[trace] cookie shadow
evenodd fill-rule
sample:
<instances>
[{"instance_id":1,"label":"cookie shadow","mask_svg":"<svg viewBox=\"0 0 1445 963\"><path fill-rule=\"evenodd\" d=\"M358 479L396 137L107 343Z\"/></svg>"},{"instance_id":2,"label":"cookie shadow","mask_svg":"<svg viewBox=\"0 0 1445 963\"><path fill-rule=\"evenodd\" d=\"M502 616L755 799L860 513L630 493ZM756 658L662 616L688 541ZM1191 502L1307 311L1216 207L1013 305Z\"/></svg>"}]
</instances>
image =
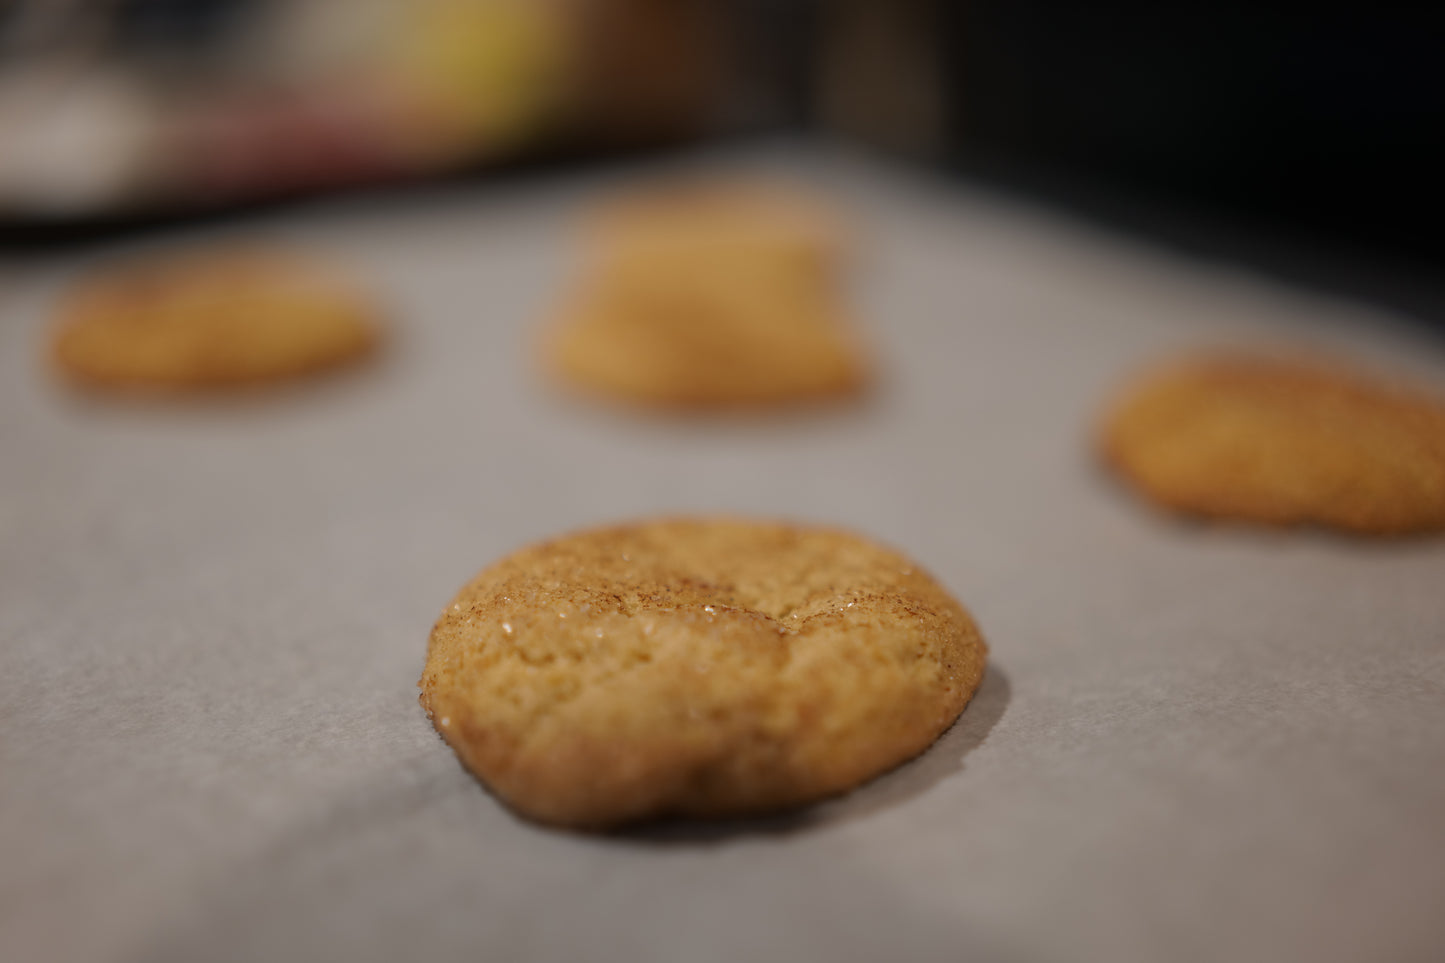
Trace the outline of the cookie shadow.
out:
<instances>
[{"instance_id":1,"label":"cookie shadow","mask_svg":"<svg viewBox=\"0 0 1445 963\"><path fill-rule=\"evenodd\" d=\"M850 792L809 806L773 815L723 820L664 819L621 829L603 838L616 844L661 846L718 843L749 836L779 836L814 830L858 819L917 798L940 782L964 769L966 756L985 741L1003 715L1011 699L1011 686L1007 675L996 666L989 666L977 692L952 726L921 754Z\"/></svg>"}]
</instances>

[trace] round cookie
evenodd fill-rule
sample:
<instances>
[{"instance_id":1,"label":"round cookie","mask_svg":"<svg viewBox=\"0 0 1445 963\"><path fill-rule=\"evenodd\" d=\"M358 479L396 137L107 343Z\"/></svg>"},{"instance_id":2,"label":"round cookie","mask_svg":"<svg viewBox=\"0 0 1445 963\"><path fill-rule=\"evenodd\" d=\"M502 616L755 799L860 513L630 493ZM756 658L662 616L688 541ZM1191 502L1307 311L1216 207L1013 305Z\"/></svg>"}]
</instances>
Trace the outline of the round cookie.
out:
<instances>
[{"instance_id":1,"label":"round cookie","mask_svg":"<svg viewBox=\"0 0 1445 963\"><path fill-rule=\"evenodd\" d=\"M561 311L543 343L543 365L561 385L615 400L666 409L718 409L772 406L840 399L858 394L870 379L865 354L844 319L842 307L828 286L768 257L735 253L730 258L681 263L620 261L588 278Z\"/></svg>"},{"instance_id":2,"label":"round cookie","mask_svg":"<svg viewBox=\"0 0 1445 963\"><path fill-rule=\"evenodd\" d=\"M1104 418L1100 443L1105 460L1143 493L1164 506L1194 515L1278 525L1310 523L1366 534L1396 534L1445 529L1445 407L1431 398L1326 364L1222 353L1188 358L1150 373L1126 391Z\"/></svg>"},{"instance_id":3,"label":"round cookie","mask_svg":"<svg viewBox=\"0 0 1445 963\"><path fill-rule=\"evenodd\" d=\"M903 556L842 531L728 519L668 519L587 531L523 549L486 569L460 591L432 630L420 702L465 766L517 812L546 824L602 829L657 816L719 817L796 806L848 789L920 753L957 718L983 677L986 647L968 613L938 583Z\"/></svg>"},{"instance_id":4,"label":"round cookie","mask_svg":"<svg viewBox=\"0 0 1445 963\"><path fill-rule=\"evenodd\" d=\"M269 381L341 365L371 353L380 338L374 307L347 285L311 263L284 255L237 251L156 261L112 270L85 281L60 307L52 345L52 357L60 373L83 385L116 390L201 390Z\"/></svg>"}]
</instances>

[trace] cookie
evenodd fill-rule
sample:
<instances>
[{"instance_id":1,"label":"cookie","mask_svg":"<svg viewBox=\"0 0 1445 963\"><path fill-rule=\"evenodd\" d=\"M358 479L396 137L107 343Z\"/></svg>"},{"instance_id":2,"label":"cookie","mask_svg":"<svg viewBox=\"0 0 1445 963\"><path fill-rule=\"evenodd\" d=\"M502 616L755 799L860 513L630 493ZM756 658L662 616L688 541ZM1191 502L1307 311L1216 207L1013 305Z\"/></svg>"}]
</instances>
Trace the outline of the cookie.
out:
<instances>
[{"instance_id":1,"label":"cookie","mask_svg":"<svg viewBox=\"0 0 1445 963\"><path fill-rule=\"evenodd\" d=\"M1193 515L1274 525L1313 524L1365 534L1398 534L1445 529L1445 405L1428 397L1331 364L1235 354L1213 354L1184 359L1147 375L1121 397L1104 419L1100 443L1105 460L1141 492L1163 506Z\"/></svg>"},{"instance_id":2,"label":"cookie","mask_svg":"<svg viewBox=\"0 0 1445 963\"><path fill-rule=\"evenodd\" d=\"M619 261L585 280L559 312L543 342L543 367L562 386L603 398L663 409L719 409L773 406L842 399L858 394L870 379L865 352L847 322L838 296L819 280L765 256L735 252L728 257L696 262L670 259Z\"/></svg>"},{"instance_id":3,"label":"cookie","mask_svg":"<svg viewBox=\"0 0 1445 963\"><path fill-rule=\"evenodd\" d=\"M659 258L683 255L695 260L753 255L795 266L806 273L830 274L841 265L848 243L848 233L841 219L820 202L790 187L760 182L702 180L646 190L615 200L594 212L585 227L588 255L593 266L603 270L615 261L638 260L654 262Z\"/></svg>"},{"instance_id":4,"label":"cookie","mask_svg":"<svg viewBox=\"0 0 1445 963\"><path fill-rule=\"evenodd\" d=\"M114 269L85 281L60 307L51 349L56 368L72 381L96 388L147 391L205 390L275 380L350 363L374 351L380 334L375 311L364 297L324 270L296 257L256 252L230 252L163 260Z\"/></svg>"},{"instance_id":5,"label":"cookie","mask_svg":"<svg viewBox=\"0 0 1445 963\"><path fill-rule=\"evenodd\" d=\"M981 681L987 648L965 609L909 559L851 534L829 529L729 519L667 519L586 531L524 549L490 566L462 589L433 628L419 697L434 725L465 765L515 811L543 823L586 829L608 828L657 816L722 817L797 806L849 789L922 752L956 719Z\"/></svg>"}]
</instances>

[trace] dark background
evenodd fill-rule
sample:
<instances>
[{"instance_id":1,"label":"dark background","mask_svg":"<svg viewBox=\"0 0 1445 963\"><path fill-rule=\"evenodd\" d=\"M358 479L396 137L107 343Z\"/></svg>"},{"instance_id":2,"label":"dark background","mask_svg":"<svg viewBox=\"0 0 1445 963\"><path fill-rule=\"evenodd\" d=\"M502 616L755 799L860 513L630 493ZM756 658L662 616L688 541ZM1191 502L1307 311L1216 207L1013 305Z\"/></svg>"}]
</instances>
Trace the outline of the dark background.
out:
<instances>
[{"instance_id":1,"label":"dark background","mask_svg":"<svg viewBox=\"0 0 1445 963\"><path fill-rule=\"evenodd\" d=\"M1287 221L1307 231L1352 238L1379 249L1437 256L1442 252L1437 183L1445 163L1445 18L1438 7L1355 9L1335 12L1270 9L1268 5L1173 4L1123 11L1056 3L969 3L948 14L949 126L953 159L965 166L1023 160L1224 209Z\"/></svg>"},{"instance_id":2,"label":"dark background","mask_svg":"<svg viewBox=\"0 0 1445 963\"><path fill-rule=\"evenodd\" d=\"M1445 328L1445 208L1438 183L1445 159L1445 4L1314 6L1272 3L1079 4L1047 0L613 0L617 29L638 32L622 62L646 54L647 43L677 46L678 35L647 38L639 24L703 23L729 67L716 115L680 136L645 142L612 136L602 123L526 157L487 161L445 175L501 178L647 150L689 148L712 139L798 133L848 143L1008 191L1195 254L1241 262L1297 282L1369 299ZM115 0L88 4L109 48L128 58L187 56L203 60L249 12L282 0ZM0 242L9 252L88 240L170 221L165 217L77 218L66 223L0 225ZM638 90L666 87L666 78L626 78ZM0 0L0 35L19 4ZM0 131L0 148L24 131Z\"/></svg>"},{"instance_id":3,"label":"dark background","mask_svg":"<svg viewBox=\"0 0 1445 963\"><path fill-rule=\"evenodd\" d=\"M816 127L842 126L865 141L886 142L947 169L1196 253L1242 261L1287 278L1381 302L1445 326L1445 236L1440 175L1445 169L1445 7L1436 4L1323 7L1261 3L1082 4L1041 0L929 3L819 5L824 19L867 19L866 7L891 8L898 51L873 71L881 79L921 60L942 94L931 132L891 130L887 119L905 112L908 93L846 118L812 116Z\"/></svg>"}]
</instances>

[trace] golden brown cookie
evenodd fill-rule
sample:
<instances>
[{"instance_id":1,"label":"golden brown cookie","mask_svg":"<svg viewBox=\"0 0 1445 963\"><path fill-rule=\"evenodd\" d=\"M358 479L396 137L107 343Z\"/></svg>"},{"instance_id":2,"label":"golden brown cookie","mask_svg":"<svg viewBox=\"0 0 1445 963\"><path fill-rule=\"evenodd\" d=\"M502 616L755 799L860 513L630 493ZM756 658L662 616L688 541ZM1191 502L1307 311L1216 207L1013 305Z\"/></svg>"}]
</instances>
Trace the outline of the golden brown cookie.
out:
<instances>
[{"instance_id":1,"label":"golden brown cookie","mask_svg":"<svg viewBox=\"0 0 1445 963\"><path fill-rule=\"evenodd\" d=\"M815 202L784 189L757 184L696 182L640 193L605 206L587 223L584 277L558 313L543 344L543 365L560 384L598 396L663 409L760 408L843 398L857 394L870 379L866 355L849 326L836 274L844 233L836 218Z\"/></svg>"},{"instance_id":2,"label":"golden brown cookie","mask_svg":"<svg viewBox=\"0 0 1445 963\"><path fill-rule=\"evenodd\" d=\"M686 256L695 259L753 256L789 264L807 273L829 274L838 267L847 246L847 231L841 219L820 202L799 191L782 185L760 182L703 180L644 190L615 200L596 211L586 225L587 252L593 266L603 270L617 260Z\"/></svg>"},{"instance_id":3,"label":"golden brown cookie","mask_svg":"<svg viewBox=\"0 0 1445 963\"><path fill-rule=\"evenodd\" d=\"M433 628L420 697L431 720L465 765L516 811L540 822L582 828L603 828L663 815L715 817L797 806L850 788L920 753L956 719L981 681L987 649L969 615L940 585L905 557L845 532L730 519L670 519L586 531L524 549L490 566L463 588Z\"/></svg>"},{"instance_id":4,"label":"golden brown cookie","mask_svg":"<svg viewBox=\"0 0 1445 963\"><path fill-rule=\"evenodd\" d=\"M1445 529L1445 406L1430 398L1332 365L1235 354L1214 354L1185 359L1147 375L1122 396L1103 421L1102 452L1111 465L1149 497L1167 507L1197 515L1270 524L1311 523L1374 535Z\"/></svg>"},{"instance_id":5,"label":"golden brown cookie","mask_svg":"<svg viewBox=\"0 0 1445 963\"><path fill-rule=\"evenodd\" d=\"M767 256L735 253L725 258L696 261L684 258L618 261L587 279L562 308L543 345L543 363L550 374L565 386L621 401L670 409L741 408L836 399L858 393L869 378L864 353L848 326L838 296L820 280Z\"/></svg>"},{"instance_id":6,"label":"golden brown cookie","mask_svg":"<svg viewBox=\"0 0 1445 963\"><path fill-rule=\"evenodd\" d=\"M345 284L309 262L278 254L228 252L156 261L112 270L85 281L60 307L52 349L53 361L66 377L89 386L125 390L201 390L268 381L344 364L372 352L378 340L377 316L371 304Z\"/></svg>"}]
</instances>

